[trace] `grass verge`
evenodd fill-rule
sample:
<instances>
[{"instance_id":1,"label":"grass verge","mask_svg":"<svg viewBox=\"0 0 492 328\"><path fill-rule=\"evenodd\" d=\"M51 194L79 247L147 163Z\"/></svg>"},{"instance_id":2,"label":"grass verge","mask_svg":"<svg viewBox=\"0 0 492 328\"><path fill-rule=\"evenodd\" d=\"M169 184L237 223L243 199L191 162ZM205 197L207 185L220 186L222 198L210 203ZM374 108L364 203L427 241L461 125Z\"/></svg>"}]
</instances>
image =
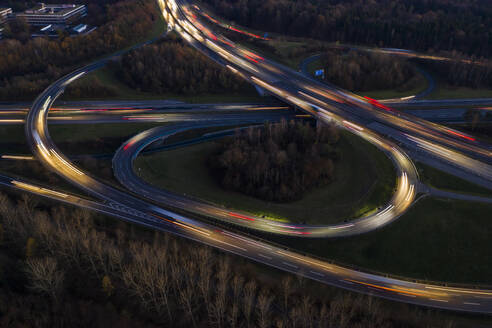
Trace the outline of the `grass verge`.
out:
<instances>
[{"instance_id":1,"label":"grass verge","mask_svg":"<svg viewBox=\"0 0 492 328\"><path fill-rule=\"evenodd\" d=\"M492 285L492 266L490 262L492 225L490 217L492 205L450 200L427 198L420 201L397 221L377 231L354 237L339 239L291 239L269 236L268 238L297 249L326 258L382 272L418 279L462 283Z\"/></svg>"},{"instance_id":2,"label":"grass verge","mask_svg":"<svg viewBox=\"0 0 492 328\"><path fill-rule=\"evenodd\" d=\"M430 99L456 99L479 98L492 98L492 89L486 89L476 88L478 89L463 87L457 87L451 86L441 81L439 81L436 88L427 98Z\"/></svg>"},{"instance_id":3,"label":"grass verge","mask_svg":"<svg viewBox=\"0 0 492 328\"><path fill-rule=\"evenodd\" d=\"M447 190L449 191L490 196L492 195L492 190L485 188L462 179L455 176L436 169L430 166L421 163L417 163L416 166L418 170L421 180L428 185L433 187L437 189Z\"/></svg>"}]
</instances>

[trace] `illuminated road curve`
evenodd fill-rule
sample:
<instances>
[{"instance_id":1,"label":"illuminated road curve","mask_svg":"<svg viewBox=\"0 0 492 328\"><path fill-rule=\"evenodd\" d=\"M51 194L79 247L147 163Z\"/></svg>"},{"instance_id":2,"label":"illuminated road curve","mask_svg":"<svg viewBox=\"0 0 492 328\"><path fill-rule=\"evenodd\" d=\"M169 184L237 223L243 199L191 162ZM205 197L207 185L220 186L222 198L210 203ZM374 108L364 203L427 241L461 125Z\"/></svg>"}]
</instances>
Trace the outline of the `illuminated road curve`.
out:
<instances>
[{"instance_id":1,"label":"illuminated road curve","mask_svg":"<svg viewBox=\"0 0 492 328\"><path fill-rule=\"evenodd\" d=\"M396 191L388 204L376 212L361 218L353 219L348 218L343 223L331 225L314 225L284 223L256 216L249 213L234 211L230 211L225 208L209 203L172 193L152 186L143 181L134 173L133 166L134 161L141 151L157 140L167 138L175 134L193 129L220 126L218 123L197 124L189 123L153 128L140 133L130 139L119 148L113 158L113 169L115 176L122 185L136 194L140 195L164 205L213 218L249 228L271 233L302 237L342 237L365 233L379 228L392 222L402 215L411 205L417 192L418 180L416 170L411 162L391 144L387 145L380 138L377 144L392 160L396 167L399 176Z\"/></svg>"}]
</instances>

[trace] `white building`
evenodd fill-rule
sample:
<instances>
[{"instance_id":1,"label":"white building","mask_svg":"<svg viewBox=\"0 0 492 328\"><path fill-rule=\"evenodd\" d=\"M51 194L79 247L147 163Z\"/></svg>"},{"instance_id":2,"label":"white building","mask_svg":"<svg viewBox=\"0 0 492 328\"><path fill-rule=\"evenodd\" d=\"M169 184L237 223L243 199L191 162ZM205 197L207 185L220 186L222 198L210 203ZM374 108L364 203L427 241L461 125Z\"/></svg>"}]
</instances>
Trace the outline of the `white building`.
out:
<instances>
[{"instance_id":1,"label":"white building","mask_svg":"<svg viewBox=\"0 0 492 328\"><path fill-rule=\"evenodd\" d=\"M3 25L12 14L12 9L10 8L0 8L0 25Z\"/></svg>"},{"instance_id":2,"label":"white building","mask_svg":"<svg viewBox=\"0 0 492 328\"><path fill-rule=\"evenodd\" d=\"M17 18L22 18L26 20L29 25L37 26L58 25L69 25L79 20L87 15L87 9L85 5L63 4L48 5L41 2L39 5L22 13L16 14Z\"/></svg>"}]
</instances>

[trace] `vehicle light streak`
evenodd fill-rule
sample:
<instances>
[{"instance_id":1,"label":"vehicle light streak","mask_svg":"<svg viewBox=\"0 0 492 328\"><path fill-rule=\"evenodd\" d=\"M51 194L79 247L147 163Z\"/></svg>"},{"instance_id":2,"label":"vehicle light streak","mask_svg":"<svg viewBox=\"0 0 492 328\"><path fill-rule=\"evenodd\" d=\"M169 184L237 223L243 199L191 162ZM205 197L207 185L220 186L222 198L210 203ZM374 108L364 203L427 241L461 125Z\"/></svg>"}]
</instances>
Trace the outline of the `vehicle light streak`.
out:
<instances>
[{"instance_id":1,"label":"vehicle light streak","mask_svg":"<svg viewBox=\"0 0 492 328\"><path fill-rule=\"evenodd\" d=\"M14 180L10 182L17 187L26 190L42 194L56 196L62 198L67 198L68 196L69 195L63 193L51 190L26 183Z\"/></svg>"},{"instance_id":2,"label":"vehicle light streak","mask_svg":"<svg viewBox=\"0 0 492 328\"><path fill-rule=\"evenodd\" d=\"M376 100L368 97L366 96L363 97L368 100L370 104L371 104L379 108L383 109L387 111L392 111L392 109L382 104Z\"/></svg>"},{"instance_id":3,"label":"vehicle light streak","mask_svg":"<svg viewBox=\"0 0 492 328\"><path fill-rule=\"evenodd\" d=\"M413 295L414 296L425 297L426 295L422 293L420 293L413 291L412 292L402 289L391 288L377 285L363 282L355 280L349 279L344 279L351 282L368 286L378 289L390 291L398 293Z\"/></svg>"},{"instance_id":4,"label":"vehicle light streak","mask_svg":"<svg viewBox=\"0 0 492 328\"><path fill-rule=\"evenodd\" d=\"M25 123L25 120L23 119L0 119L0 123Z\"/></svg>"},{"instance_id":5,"label":"vehicle light streak","mask_svg":"<svg viewBox=\"0 0 492 328\"><path fill-rule=\"evenodd\" d=\"M32 156L28 156L10 155L4 155L0 156L4 159L17 160L34 160L36 159Z\"/></svg>"},{"instance_id":6,"label":"vehicle light streak","mask_svg":"<svg viewBox=\"0 0 492 328\"><path fill-rule=\"evenodd\" d=\"M352 128L358 131L362 131L365 130L361 127L351 122L344 120L343 119L343 123L347 126Z\"/></svg>"},{"instance_id":7,"label":"vehicle light streak","mask_svg":"<svg viewBox=\"0 0 492 328\"><path fill-rule=\"evenodd\" d=\"M327 92L325 92L316 88L308 86L304 86L304 88L308 90L321 96L339 103L344 103L344 101L336 96L333 95Z\"/></svg>"},{"instance_id":8,"label":"vehicle light streak","mask_svg":"<svg viewBox=\"0 0 492 328\"><path fill-rule=\"evenodd\" d=\"M284 255L301 261L307 263L312 264L325 269L328 271L335 271L335 268L331 265L325 264L321 262L315 261L308 258L303 257L295 255L282 251L277 251L278 254Z\"/></svg>"},{"instance_id":9,"label":"vehicle light streak","mask_svg":"<svg viewBox=\"0 0 492 328\"><path fill-rule=\"evenodd\" d=\"M226 231L222 231L221 233L230 237L235 238L248 243L265 249L272 250L272 248L261 244L262 243L258 243L250 239L245 238L239 235Z\"/></svg>"},{"instance_id":10,"label":"vehicle light streak","mask_svg":"<svg viewBox=\"0 0 492 328\"><path fill-rule=\"evenodd\" d=\"M66 167L73 171L77 174L81 176L85 174L79 170L72 165L63 158L55 151L52 148L51 152L58 160L62 162L65 166Z\"/></svg>"},{"instance_id":11,"label":"vehicle light streak","mask_svg":"<svg viewBox=\"0 0 492 328\"><path fill-rule=\"evenodd\" d=\"M453 292L470 294L485 295L492 296L492 292L487 292L479 290L475 291L473 290L469 290L454 288L443 287L429 286L425 286L425 288L430 289L444 291L449 292Z\"/></svg>"},{"instance_id":12,"label":"vehicle light streak","mask_svg":"<svg viewBox=\"0 0 492 328\"><path fill-rule=\"evenodd\" d=\"M255 219L242 215L236 213L230 212L227 214L230 215L230 216L245 220L254 221L255 221Z\"/></svg>"},{"instance_id":13,"label":"vehicle light streak","mask_svg":"<svg viewBox=\"0 0 492 328\"><path fill-rule=\"evenodd\" d=\"M335 230L340 229L345 229L351 227L355 226L353 225L355 224L348 224L344 225L331 227L329 228Z\"/></svg>"},{"instance_id":14,"label":"vehicle light streak","mask_svg":"<svg viewBox=\"0 0 492 328\"><path fill-rule=\"evenodd\" d=\"M311 232L301 231L286 230L280 229L274 229L272 228L273 231L284 233L290 234L303 235L309 235L313 234Z\"/></svg>"},{"instance_id":15,"label":"vehicle light streak","mask_svg":"<svg viewBox=\"0 0 492 328\"><path fill-rule=\"evenodd\" d=\"M447 131L447 132L460 137L471 141L476 141L476 139L472 137L466 135L458 132L454 130L450 129L445 130Z\"/></svg>"},{"instance_id":16,"label":"vehicle light streak","mask_svg":"<svg viewBox=\"0 0 492 328\"><path fill-rule=\"evenodd\" d=\"M211 234L205 231L203 231L200 229L195 228L185 224L179 222L174 220L170 220L155 214L151 213L148 213L151 215L159 219L178 226L182 228L190 230L207 236L210 236Z\"/></svg>"}]
</instances>

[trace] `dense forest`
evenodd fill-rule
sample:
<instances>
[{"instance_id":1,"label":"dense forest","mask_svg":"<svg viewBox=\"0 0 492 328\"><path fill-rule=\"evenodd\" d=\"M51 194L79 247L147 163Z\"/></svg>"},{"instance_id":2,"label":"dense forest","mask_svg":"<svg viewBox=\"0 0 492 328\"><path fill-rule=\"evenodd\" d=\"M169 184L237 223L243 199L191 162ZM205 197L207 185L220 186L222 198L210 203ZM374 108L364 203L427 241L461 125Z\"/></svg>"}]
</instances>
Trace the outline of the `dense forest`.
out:
<instances>
[{"instance_id":1,"label":"dense forest","mask_svg":"<svg viewBox=\"0 0 492 328\"><path fill-rule=\"evenodd\" d=\"M192 94L238 92L250 87L244 81L212 61L193 48L184 43L181 39L169 34L167 38L156 44L132 51L124 55L113 67L122 82L140 91L159 93Z\"/></svg>"},{"instance_id":2,"label":"dense forest","mask_svg":"<svg viewBox=\"0 0 492 328\"><path fill-rule=\"evenodd\" d=\"M464 53L487 57L492 56L492 2L485 0L405 0L401 1L389 0L364 1L360 0L202 0L206 4L211 5L218 15L246 26L261 30L331 41L387 47L394 47L425 51L432 50L456 50Z\"/></svg>"},{"instance_id":3,"label":"dense forest","mask_svg":"<svg viewBox=\"0 0 492 328\"><path fill-rule=\"evenodd\" d=\"M163 327L266 327L308 327L383 328L452 327L451 322L436 322L429 313L400 304L399 316L394 316L378 299L337 291L302 278L276 271L268 271L274 278L259 274L265 268L195 243L168 234L153 232L98 216L86 211L51 205L26 195L10 197L0 193L0 326L5 327Z\"/></svg>"},{"instance_id":4,"label":"dense forest","mask_svg":"<svg viewBox=\"0 0 492 328\"><path fill-rule=\"evenodd\" d=\"M454 52L449 54L444 54L451 58L451 61L421 61L423 66L431 72L438 76L449 85L454 86L461 86L475 88L492 88L492 61L484 59L478 60L475 58Z\"/></svg>"},{"instance_id":5,"label":"dense forest","mask_svg":"<svg viewBox=\"0 0 492 328\"><path fill-rule=\"evenodd\" d=\"M224 141L223 148L209 159L209 164L213 172L224 188L237 191L263 199L271 201L286 202L300 199L306 191L316 186L326 185L332 181L335 162L338 156L336 146L339 137L338 132L334 126L319 125L314 127L308 123L294 121L288 122L284 120L279 124L265 123L264 128L250 127L244 132L238 130L236 136L229 140Z\"/></svg>"},{"instance_id":6,"label":"dense forest","mask_svg":"<svg viewBox=\"0 0 492 328\"><path fill-rule=\"evenodd\" d=\"M344 52L336 50L331 50L323 53L321 60L321 64L325 72L325 80L330 82L345 89L353 91L366 91L390 89L412 89L419 82L416 78L416 69L405 59L388 55L376 53L369 53L354 51Z\"/></svg>"},{"instance_id":7,"label":"dense forest","mask_svg":"<svg viewBox=\"0 0 492 328\"><path fill-rule=\"evenodd\" d=\"M35 97L48 85L64 74L99 56L110 53L127 46L145 37L153 27L159 16L154 0L133 1L124 0L104 8L104 17L107 22L89 35L74 37L63 36L59 39L53 40L42 38L30 39L25 42L12 39L3 40L0 44L0 100L23 100Z\"/></svg>"}]
</instances>

